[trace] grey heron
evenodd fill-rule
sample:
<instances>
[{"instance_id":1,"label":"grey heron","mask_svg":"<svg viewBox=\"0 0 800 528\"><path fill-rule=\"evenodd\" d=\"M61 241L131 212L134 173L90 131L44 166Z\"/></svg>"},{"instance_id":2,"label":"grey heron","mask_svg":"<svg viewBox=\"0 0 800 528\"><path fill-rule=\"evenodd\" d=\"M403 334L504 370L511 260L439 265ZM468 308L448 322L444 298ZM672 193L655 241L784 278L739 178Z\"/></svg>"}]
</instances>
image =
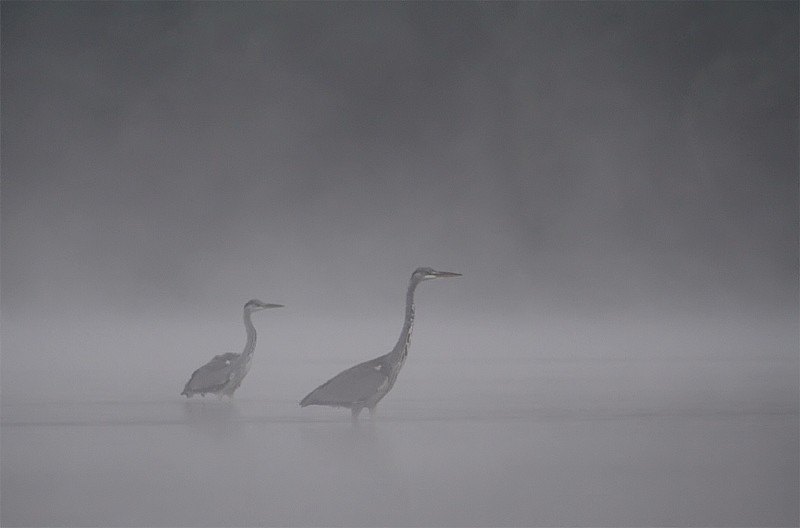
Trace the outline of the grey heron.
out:
<instances>
[{"instance_id":1,"label":"grey heron","mask_svg":"<svg viewBox=\"0 0 800 528\"><path fill-rule=\"evenodd\" d=\"M438 271L428 267L419 267L412 273L408 286L406 297L405 320L397 343L390 352L374 359L363 362L343 371L308 394L300 403L301 407L315 405L350 408L352 420L355 422L363 408L368 408L372 417L378 403L392 388L407 356L414 320L414 295L416 287L423 281L437 278L461 276L461 274L452 272Z\"/></svg>"},{"instance_id":2,"label":"grey heron","mask_svg":"<svg viewBox=\"0 0 800 528\"><path fill-rule=\"evenodd\" d=\"M249 370L256 343L256 331L251 319L251 313L270 308L280 308L284 305L265 303L256 299L248 301L244 306L243 315L247 338L243 353L227 353L216 356L203 366L194 371L181 394L189 398L198 393L204 396L208 393L215 394L221 398L226 395L232 398L234 393L238 388Z\"/></svg>"}]
</instances>

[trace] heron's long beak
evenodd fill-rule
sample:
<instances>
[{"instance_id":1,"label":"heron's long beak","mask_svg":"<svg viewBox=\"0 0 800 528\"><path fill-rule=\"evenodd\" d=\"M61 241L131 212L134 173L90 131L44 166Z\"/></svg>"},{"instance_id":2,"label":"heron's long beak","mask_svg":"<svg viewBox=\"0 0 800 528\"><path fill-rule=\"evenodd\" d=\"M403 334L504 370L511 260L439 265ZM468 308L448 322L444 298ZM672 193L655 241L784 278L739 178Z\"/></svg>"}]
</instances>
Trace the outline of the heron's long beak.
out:
<instances>
[{"instance_id":1,"label":"heron's long beak","mask_svg":"<svg viewBox=\"0 0 800 528\"><path fill-rule=\"evenodd\" d=\"M272 304L268 303L261 307L265 309L270 308L281 308L286 306L279 304Z\"/></svg>"},{"instance_id":2,"label":"heron's long beak","mask_svg":"<svg viewBox=\"0 0 800 528\"><path fill-rule=\"evenodd\" d=\"M451 277L462 276L462 274L460 273L444 271L436 271L434 275L438 278L445 277Z\"/></svg>"}]
</instances>

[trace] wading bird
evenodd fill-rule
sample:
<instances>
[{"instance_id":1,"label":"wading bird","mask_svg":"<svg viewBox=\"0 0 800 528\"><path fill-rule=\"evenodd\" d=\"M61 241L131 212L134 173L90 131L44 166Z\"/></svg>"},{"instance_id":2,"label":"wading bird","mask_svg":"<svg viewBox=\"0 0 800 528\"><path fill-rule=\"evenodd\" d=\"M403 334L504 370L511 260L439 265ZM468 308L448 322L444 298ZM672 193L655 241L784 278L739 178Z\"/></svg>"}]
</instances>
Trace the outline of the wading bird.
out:
<instances>
[{"instance_id":1,"label":"wading bird","mask_svg":"<svg viewBox=\"0 0 800 528\"><path fill-rule=\"evenodd\" d=\"M427 267L416 268L411 276L406 296L405 320L397 343L389 353L362 363L343 371L307 395L300 403L301 407L313 405L350 408L353 422L358 420L359 414L364 407L368 408L372 417L378 403L392 388L407 356L414 320L414 291L421 282L435 278L460 276L460 273L437 271Z\"/></svg>"},{"instance_id":2,"label":"wading bird","mask_svg":"<svg viewBox=\"0 0 800 528\"><path fill-rule=\"evenodd\" d=\"M248 301L244 306L243 315L247 336L247 340L242 354L228 353L216 356L193 373L181 394L191 398L195 393L204 396L208 393L219 395L220 400L225 394L231 399L249 370L256 343L256 331L250 317L253 312L269 308L279 308L284 306L279 304L270 304L255 299Z\"/></svg>"}]
</instances>

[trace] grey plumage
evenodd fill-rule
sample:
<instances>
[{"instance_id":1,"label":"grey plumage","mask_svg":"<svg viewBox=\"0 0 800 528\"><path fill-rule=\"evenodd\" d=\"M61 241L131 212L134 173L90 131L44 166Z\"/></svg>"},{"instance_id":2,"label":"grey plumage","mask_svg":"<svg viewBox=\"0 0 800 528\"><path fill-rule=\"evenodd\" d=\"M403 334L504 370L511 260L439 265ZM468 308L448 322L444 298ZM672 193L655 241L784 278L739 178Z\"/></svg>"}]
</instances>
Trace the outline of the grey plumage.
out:
<instances>
[{"instance_id":1,"label":"grey plumage","mask_svg":"<svg viewBox=\"0 0 800 528\"><path fill-rule=\"evenodd\" d=\"M247 338L243 353L227 353L216 356L203 366L194 371L181 394L191 398L195 393L204 396L208 393L217 395L221 398L224 394L232 397L249 370L256 343L257 334L250 317L252 312L270 308L284 307L279 304L270 304L254 299L247 302L244 306L243 315Z\"/></svg>"},{"instance_id":2,"label":"grey plumage","mask_svg":"<svg viewBox=\"0 0 800 528\"><path fill-rule=\"evenodd\" d=\"M310 393L300 402L300 406L318 405L349 408L355 421L363 408L368 408L372 415L379 402L392 388L407 356L414 320L414 295L417 285L423 281L435 278L460 276L460 273L437 271L427 267L417 269L412 273L407 290L405 319L401 333L396 345L389 353L368 361L363 362L343 371Z\"/></svg>"},{"instance_id":3,"label":"grey plumage","mask_svg":"<svg viewBox=\"0 0 800 528\"><path fill-rule=\"evenodd\" d=\"M301 406L316 405L324 405L340 407L350 407L355 403L361 402L365 403L370 397L378 392L388 381L387 369L382 364L379 358L359 364L344 371L319 387L301 401Z\"/></svg>"},{"instance_id":4,"label":"grey plumage","mask_svg":"<svg viewBox=\"0 0 800 528\"><path fill-rule=\"evenodd\" d=\"M206 393L218 393L228 381L231 370L230 365L241 355L236 353L227 353L216 356L206 364L194 371L190 379L185 386L182 394L190 397L195 393L201 393L204 397Z\"/></svg>"}]
</instances>

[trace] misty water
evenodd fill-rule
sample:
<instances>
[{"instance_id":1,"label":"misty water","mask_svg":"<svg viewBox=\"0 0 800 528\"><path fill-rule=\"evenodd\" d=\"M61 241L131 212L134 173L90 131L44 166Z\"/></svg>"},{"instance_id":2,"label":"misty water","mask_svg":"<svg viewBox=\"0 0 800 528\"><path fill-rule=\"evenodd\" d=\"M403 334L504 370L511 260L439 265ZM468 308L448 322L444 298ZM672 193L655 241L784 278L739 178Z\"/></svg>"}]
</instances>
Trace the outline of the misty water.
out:
<instances>
[{"instance_id":1,"label":"misty water","mask_svg":"<svg viewBox=\"0 0 800 528\"><path fill-rule=\"evenodd\" d=\"M0 526L799 526L798 200L799 4L795 2L0 2L2 122L1 265ZM302 397L341 370L390 351L401 329L405 287L418 265L462 273L463 277L420 285L411 351L395 386L378 407L378 417L353 428L347 410L298 406ZM253 314L259 336L252 367L233 401L178 396L192 372L217 354L243 350L242 306L251 297L287 307Z\"/></svg>"},{"instance_id":2,"label":"misty water","mask_svg":"<svg viewBox=\"0 0 800 528\"><path fill-rule=\"evenodd\" d=\"M237 342L238 325L200 326L109 322L80 354L93 360L94 369L70 362L76 351L22 339L24 332L11 332L4 345L2 424L2 525L7 526L515 526L526 525L569 526L776 526L796 524L798 517L798 365L794 324L744 321L678 322L496 320L495 324L448 324L442 315L433 316L440 324L418 323L407 364L373 423L365 413L358 428L351 425L348 411L316 407L301 409L296 402L316 385L356 361L379 354L392 321L317 320L314 334L304 333L284 315L272 313L256 322L262 332L252 369L233 401L205 398L181 399L178 394L190 372L214 353L215 341ZM15 362L12 348L50 350L42 364ZM53 324L63 343L76 347L87 330Z\"/></svg>"}]
</instances>

